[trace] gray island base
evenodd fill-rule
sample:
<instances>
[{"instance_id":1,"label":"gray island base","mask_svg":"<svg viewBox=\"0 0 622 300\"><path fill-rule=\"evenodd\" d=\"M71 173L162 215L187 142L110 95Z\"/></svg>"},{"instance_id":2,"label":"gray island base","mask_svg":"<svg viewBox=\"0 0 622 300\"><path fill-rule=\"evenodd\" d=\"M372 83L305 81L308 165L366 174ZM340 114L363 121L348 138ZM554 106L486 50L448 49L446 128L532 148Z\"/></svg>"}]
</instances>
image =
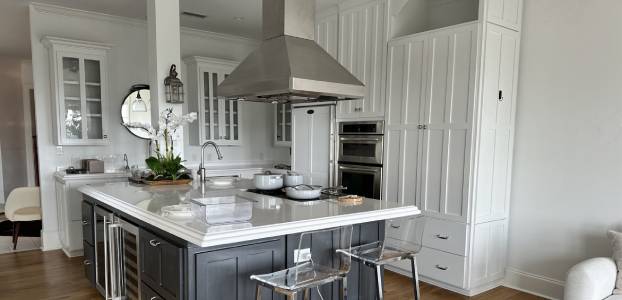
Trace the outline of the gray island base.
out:
<instances>
[{"instance_id":1,"label":"gray island base","mask_svg":"<svg viewBox=\"0 0 622 300\"><path fill-rule=\"evenodd\" d=\"M361 205L352 206L339 203L336 198L306 203L249 193L244 190L252 187L251 182L242 180L229 189L216 188L201 190L199 186L149 187L127 183L116 183L88 186L80 189L84 196L82 207L85 262L85 275L102 294L140 294L140 299L190 299L227 299L238 300L255 299L255 283L248 278L253 274L271 273L294 265L294 250L298 248L300 233L346 225L354 225L352 246L384 239L384 220L416 215L421 212L414 206L391 204L373 199L365 199ZM183 219L162 216L162 207L186 203L198 196L205 197L231 195L241 195L253 201L252 216L248 221L229 224L209 224L196 216ZM375 299L374 271L354 261L347 281L349 299ZM333 255L337 238L325 233L312 235L302 243L314 253L323 253L327 263L331 264L337 260ZM321 287L320 291L324 299L338 299L340 285L336 283ZM262 299L285 299L267 289L262 289ZM113 231L110 226L117 221L130 230ZM314 290L311 299L321 299Z\"/></svg>"}]
</instances>

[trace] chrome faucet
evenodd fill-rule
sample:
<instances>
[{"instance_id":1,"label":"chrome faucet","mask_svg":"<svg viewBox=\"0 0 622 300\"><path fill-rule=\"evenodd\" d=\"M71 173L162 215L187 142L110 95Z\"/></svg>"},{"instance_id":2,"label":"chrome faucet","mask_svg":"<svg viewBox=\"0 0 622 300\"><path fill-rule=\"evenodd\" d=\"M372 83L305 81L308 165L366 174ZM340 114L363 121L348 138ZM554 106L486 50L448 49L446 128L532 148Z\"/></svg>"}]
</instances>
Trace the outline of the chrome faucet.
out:
<instances>
[{"instance_id":1,"label":"chrome faucet","mask_svg":"<svg viewBox=\"0 0 622 300\"><path fill-rule=\"evenodd\" d=\"M220 148L215 142L211 141L207 141L202 145L201 150L201 162L198 169L197 173L200 177L200 181L202 185L205 182L206 178L206 173L204 157L205 149L208 145L212 145L213 146L215 150L219 160L220 160L224 159L220 151Z\"/></svg>"}]
</instances>

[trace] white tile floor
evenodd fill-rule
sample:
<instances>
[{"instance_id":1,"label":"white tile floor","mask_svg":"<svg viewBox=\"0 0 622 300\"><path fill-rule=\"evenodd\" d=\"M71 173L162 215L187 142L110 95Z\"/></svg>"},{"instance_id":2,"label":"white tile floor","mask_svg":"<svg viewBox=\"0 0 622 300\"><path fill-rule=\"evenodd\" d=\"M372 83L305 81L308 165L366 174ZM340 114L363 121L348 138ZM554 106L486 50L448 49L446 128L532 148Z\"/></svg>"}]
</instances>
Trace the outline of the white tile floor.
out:
<instances>
[{"instance_id":1,"label":"white tile floor","mask_svg":"<svg viewBox=\"0 0 622 300\"><path fill-rule=\"evenodd\" d=\"M17 246L17 250L13 250L12 237L10 236L0 236L0 254L16 252L32 250L39 249L41 248L41 237L19 237Z\"/></svg>"}]
</instances>

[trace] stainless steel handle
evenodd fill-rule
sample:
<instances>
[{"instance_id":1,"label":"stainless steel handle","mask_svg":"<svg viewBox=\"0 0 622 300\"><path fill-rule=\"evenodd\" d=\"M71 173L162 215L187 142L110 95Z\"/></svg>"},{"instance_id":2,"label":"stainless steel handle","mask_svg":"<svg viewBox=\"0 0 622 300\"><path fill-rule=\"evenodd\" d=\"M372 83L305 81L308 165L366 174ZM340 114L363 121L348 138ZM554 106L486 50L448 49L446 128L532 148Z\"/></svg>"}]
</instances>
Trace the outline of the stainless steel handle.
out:
<instances>
[{"instance_id":1,"label":"stainless steel handle","mask_svg":"<svg viewBox=\"0 0 622 300\"><path fill-rule=\"evenodd\" d=\"M149 241L149 244L154 247L156 247L160 245L161 243L158 241L154 239L153 239Z\"/></svg>"},{"instance_id":2,"label":"stainless steel handle","mask_svg":"<svg viewBox=\"0 0 622 300\"><path fill-rule=\"evenodd\" d=\"M425 125L424 123L423 128L425 130L429 129L428 128L428 125Z\"/></svg>"},{"instance_id":3,"label":"stainless steel handle","mask_svg":"<svg viewBox=\"0 0 622 300\"><path fill-rule=\"evenodd\" d=\"M154 296L149 299L151 300L159 300L160 298L156 296Z\"/></svg>"},{"instance_id":4,"label":"stainless steel handle","mask_svg":"<svg viewBox=\"0 0 622 300\"><path fill-rule=\"evenodd\" d=\"M447 240L450 238L448 237L450 236L446 235L437 234L436 236L438 239Z\"/></svg>"},{"instance_id":5,"label":"stainless steel handle","mask_svg":"<svg viewBox=\"0 0 622 300\"><path fill-rule=\"evenodd\" d=\"M343 136L339 138L340 141L349 142L365 142L373 144L375 144L382 141L382 138L378 137L372 137L368 136L364 137L343 137Z\"/></svg>"},{"instance_id":6,"label":"stainless steel handle","mask_svg":"<svg viewBox=\"0 0 622 300\"><path fill-rule=\"evenodd\" d=\"M444 271L448 270L448 267L439 265L438 264L434 266L436 267L436 268Z\"/></svg>"},{"instance_id":7,"label":"stainless steel handle","mask_svg":"<svg viewBox=\"0 0 622 300\"><path fill-rule=\"evenodd\" d=\"M339 167L337 167L341 170L352 171L366 172L371 174L375 174L380 172L378 167L370 167L360 166L354 167L339 165Z\"/></svg>"},{"instance_id":8,"label":"stainless steel handle","mask_svg":"<svg viewBox=\"0 0 622 300\"><path fill-rule=\"evenodd\" d=\"M420 124L416 127L419 129L423 129L424 124L423 126L423 124Z\"/></svg>"},{"instance_id":9,"label":"stainless steel handle","mask_svg":"<svg viewBox=\"0 0 622 300\"><path fill-rule=\"evenodd\" d=\"M89 224L87 220L83 220L82 223L84 225L88 225Z\"/></svg>"},{"instance_id":10,"label":"stainless steel handle","mask_svg":"<svg viewBox=\"0 0 622 300\"><path fill-rule=\"evenodd\" d=\"M110 278L111 282L110 287L110 295L113 299L117 299L122 296L121 293L121 283L123 274L121 274L121 249L120 236L119 232L121 228L119 224L113 221L108 227L109 246L110 260L109 267L110 265Z\"/></svg>"}]
</instances>

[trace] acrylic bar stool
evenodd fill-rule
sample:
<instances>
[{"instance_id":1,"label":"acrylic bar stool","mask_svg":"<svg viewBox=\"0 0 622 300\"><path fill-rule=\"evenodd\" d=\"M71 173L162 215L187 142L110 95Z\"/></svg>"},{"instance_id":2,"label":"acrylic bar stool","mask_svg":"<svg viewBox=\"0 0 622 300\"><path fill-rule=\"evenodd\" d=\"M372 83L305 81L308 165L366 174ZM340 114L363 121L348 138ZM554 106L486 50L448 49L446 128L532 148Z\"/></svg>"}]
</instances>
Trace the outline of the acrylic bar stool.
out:
<instances>
[{"instance_id":1,"label":"acrylic bar stool","mask_svg":"<svg viewBox=\"0 0 622 300\"><path fill-rule=\"evenodd\" d=\"M344 227L301 233L298 245L298 261L294 267L272 273L259 275L252 275L250 280L255 280L257 284L256 289L256 300L261 300L261 287L270 289L277 293L287 296L287 300L294 300L299 293L304 293L304 300L310 299L311 289L316 288L319 294L319 287L325 284L341 281L340 299L347 299L347 282L346 277L350 269L351 261L351 256L343 254L351 252L352 226L342 226ZM333 249L325 249L325 251L311 251L311 257L306 258L302 256L302 249L310 247L302 245L308 245L312 236L320 236L333 239ZM334 265L330 262L336 262Z\"/></svg>"},{"instance_id":2,"label":"acrylic bar stool","mask_svg":"<svg viewBox=\"0 0 622 300\"><path fill-rule=\"evenodd\" d=\"M416 254L419 253L422 247L422 238L425 225L425 217L421 216L417 216L406 219L396 220L388 220L386 223L387 228L397 229L401 229L399 235L390 233L395 230L388 230L387 235L384 241L379 241L355 247L352 247L350 251L342 250L337 251L350 256L355 260L361 262L365 265L375 269L375 280L378 293L376 299L383 300L383 267L387 264L407 259L410 260L414 293L415 300L419 300L420 296L418 275L416 261Z\"/></svg>"}]
</instances>

